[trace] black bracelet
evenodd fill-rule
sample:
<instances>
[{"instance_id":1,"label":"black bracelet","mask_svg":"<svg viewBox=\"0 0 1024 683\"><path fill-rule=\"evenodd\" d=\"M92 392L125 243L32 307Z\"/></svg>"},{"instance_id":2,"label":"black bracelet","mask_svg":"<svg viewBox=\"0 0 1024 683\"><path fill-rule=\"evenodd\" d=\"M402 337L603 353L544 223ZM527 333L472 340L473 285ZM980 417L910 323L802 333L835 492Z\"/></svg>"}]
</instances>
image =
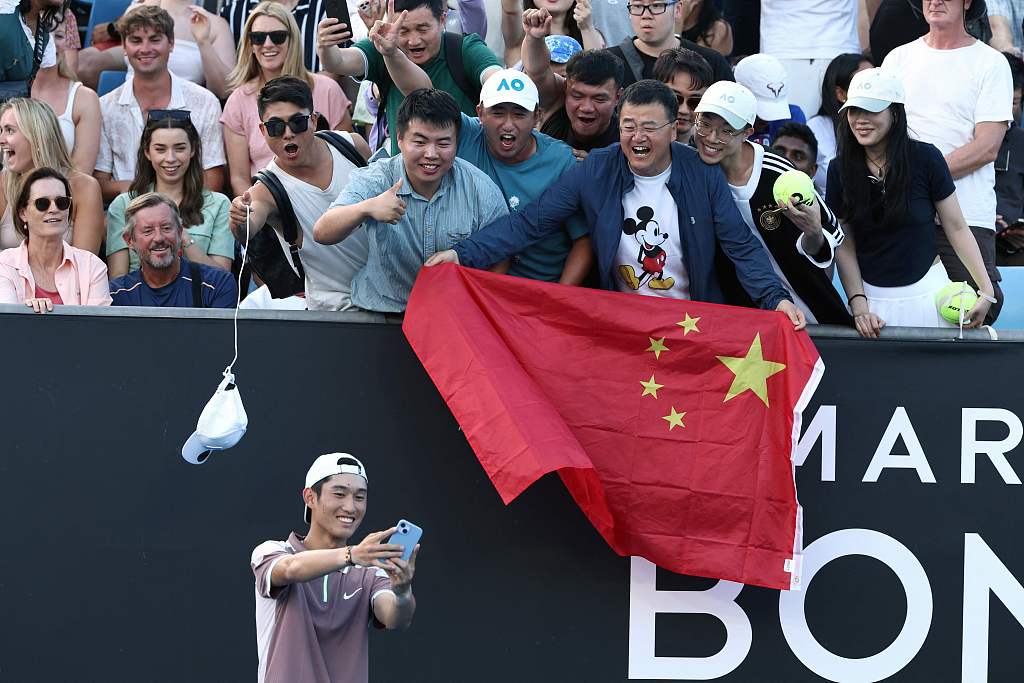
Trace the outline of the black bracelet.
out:
<instances>
[{"instance_id":1,"label":"black bracelet","mask_svg":"<svg viewBox=\"0 0 1024 683\"><path fill-rule=\"evenodd\" d=\"M852 302L855 298L860 297L867 299L866 295L861 293L862 294L855 294L848 298L848 305L852 306Z\"/></svg>"}]
</instances>

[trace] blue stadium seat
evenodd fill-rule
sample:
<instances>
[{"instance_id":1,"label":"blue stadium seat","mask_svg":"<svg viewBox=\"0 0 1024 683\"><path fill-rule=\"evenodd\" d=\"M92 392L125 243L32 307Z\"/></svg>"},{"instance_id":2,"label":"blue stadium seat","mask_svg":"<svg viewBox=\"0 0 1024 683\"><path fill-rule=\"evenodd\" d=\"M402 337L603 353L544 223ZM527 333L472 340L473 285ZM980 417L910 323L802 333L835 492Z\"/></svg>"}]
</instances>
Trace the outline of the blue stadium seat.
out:
<instances>
[{"instance_id":1,"label":"blue stadium seat","mask_svg":"<svg viewBox=\"0 0 1024 683\"><path fill-rule=\"evenodd\" d=\"M100 73L98 83L97 94L101 96L117 88L125 82L127 73L126 71L111 71L107 70Z\"/></svg>"},{"instance_id":2,"label":"blue stadium seat","mask_svg":"<svg viewBox=\"0 0 1024 683\"><path fill-rule=\"evenodd\" d=\"M98 24L114 21L122 15L130 5L130 0L94 0L87 25L85 39L83 43L83 47L89 47L91 44L91 40L94 27Z\"/></svg>"},{"instance_id":3,"label":"blue stadium seat","mask_svg":"<svg viewBox=\"0 0 1024 683\"><path fill-rule=\"evenodd\" d=\"M994 327L998 329L1024 329L1024 266L1001 266L999 270L1002 277L1000 284L1006 302Z\"/></svg>"}]
</instances>

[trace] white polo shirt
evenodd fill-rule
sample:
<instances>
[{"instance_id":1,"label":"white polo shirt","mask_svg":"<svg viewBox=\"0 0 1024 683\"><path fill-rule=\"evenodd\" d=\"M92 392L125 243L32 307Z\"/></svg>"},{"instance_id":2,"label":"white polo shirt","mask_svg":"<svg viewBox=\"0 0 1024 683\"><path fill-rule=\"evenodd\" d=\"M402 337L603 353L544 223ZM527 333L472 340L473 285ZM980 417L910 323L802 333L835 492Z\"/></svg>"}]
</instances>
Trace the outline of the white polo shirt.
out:
<instances>
[{"instance_id":1,"label":"white polo shirt","mask_svg":"<svg viewBox=\"0 0 1024 683\"><path fill-rule=\"evenodd\" d=\"M133 77L129 76L123 85L100 98L102 124L99 150L95 170L110 173L115 181L133 180L135 176L137 154L145 122L133 90ZM225 158L221 126L219 122L222 113L220 104L215 95L205 88L170 73L171 81L171 97L167 108L189 110L191 121L199 133L203 149L203 170L225 165Z\"/></svg>"}]
</instances>

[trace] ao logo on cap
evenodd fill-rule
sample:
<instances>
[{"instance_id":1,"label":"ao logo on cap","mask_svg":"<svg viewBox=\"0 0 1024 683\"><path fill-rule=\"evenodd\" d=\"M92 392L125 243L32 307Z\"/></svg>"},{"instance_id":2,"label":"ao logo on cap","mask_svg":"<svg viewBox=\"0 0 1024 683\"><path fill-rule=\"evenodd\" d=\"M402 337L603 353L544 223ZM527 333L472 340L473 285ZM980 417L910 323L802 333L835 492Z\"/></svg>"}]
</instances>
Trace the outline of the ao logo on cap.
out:
<instances>
[{"instance_id":1,"label":"ao logo on cap","mask_svg":"<svg viewBox=\"0 0 1024 683\"><path fill-rule=\"evenodd\" d=\"M735 103L735 97L727 93L723 93L719 98L719 101L729 102L730 104Z\"/></svg>"},{"instance_id":2,"label":"ao logo on cap","mask_svg":"<svg viewBox=\"0 0 1024 683\"><path fill-rule=\"evenodd\" d=\"M525 86L523 80L516 78L512 79L511 82L503 78L497 88L498 93L503 90L513 90L518 92L523 90Z\"/></svg>"}]
</instances>

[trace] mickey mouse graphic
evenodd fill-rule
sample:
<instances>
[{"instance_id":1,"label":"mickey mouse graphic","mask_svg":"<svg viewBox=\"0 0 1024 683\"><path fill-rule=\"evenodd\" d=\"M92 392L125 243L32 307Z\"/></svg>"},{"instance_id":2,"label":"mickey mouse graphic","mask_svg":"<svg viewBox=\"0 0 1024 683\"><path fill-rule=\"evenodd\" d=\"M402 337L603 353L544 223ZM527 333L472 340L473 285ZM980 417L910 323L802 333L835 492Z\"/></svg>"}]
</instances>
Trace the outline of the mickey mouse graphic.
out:
<instances>
[{"instance_id":1,"label":"mickey mouse graphic","mask_svg":"<svg viewBox=\"0 0 1024 683\"><path fill-rule=\"evenodd\" d=\"M640 247L636 262L642 266L639 275L630 264L619 265L619 273L625 283L633 290L638 290L645 284L652 290L668 290L674 285L673 277L664 277L663 269L668 256L662 246L669 238L668 232L662 230L658 222L654 218L654 210L647 206L641 206L637 211L637 221L629 217L623 222L622 233L633 236Z\"/></svg>"}]
</instances>

